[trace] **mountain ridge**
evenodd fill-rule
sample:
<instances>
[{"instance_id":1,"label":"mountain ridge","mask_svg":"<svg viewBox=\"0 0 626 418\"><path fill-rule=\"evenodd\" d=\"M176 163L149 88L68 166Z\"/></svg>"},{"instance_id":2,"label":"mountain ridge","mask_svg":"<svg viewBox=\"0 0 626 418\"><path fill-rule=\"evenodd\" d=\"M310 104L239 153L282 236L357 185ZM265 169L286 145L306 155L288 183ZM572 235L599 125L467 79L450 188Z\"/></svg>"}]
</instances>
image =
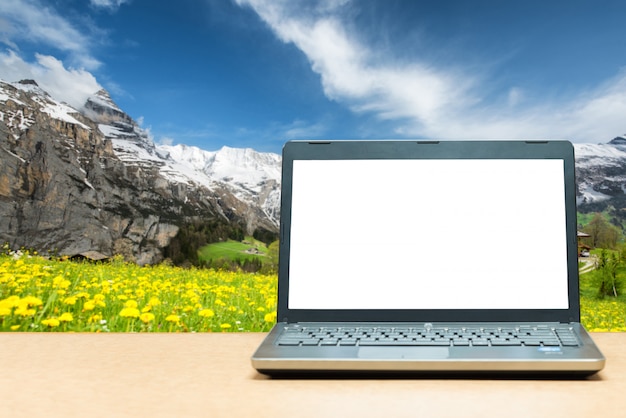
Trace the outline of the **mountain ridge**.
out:
<instances>
[{"instance_id":1,"label":"mountain ridge","mask_svg":"<svg viewBox=\"0 0 626 418\"><path fill-rule=\"evenodd\" d=\"M207 174L185 169L185 163L175 161L166 150L159 149L145 131L113 102L106 91L97 92L87 100L83 109L76 109L51 97L32 80L9 83L0 80L0 215L5 221L0 227L0 238L14 247L24 246L71 256L94 250L109 256L122 250L140 264L156 263L163 259L172 241L184 225L213 225L213 239L224 239L239 230L251 234L258 230L270 235L277 232L277 220L268 216L268 209L255 206L263 185L266 196L276 192L278 186L274 179L267 179L267 184L247 184L245 180L230 184L212 179ZM246 195L241 189L252 189Z\"/></svg>"}]
</instances>

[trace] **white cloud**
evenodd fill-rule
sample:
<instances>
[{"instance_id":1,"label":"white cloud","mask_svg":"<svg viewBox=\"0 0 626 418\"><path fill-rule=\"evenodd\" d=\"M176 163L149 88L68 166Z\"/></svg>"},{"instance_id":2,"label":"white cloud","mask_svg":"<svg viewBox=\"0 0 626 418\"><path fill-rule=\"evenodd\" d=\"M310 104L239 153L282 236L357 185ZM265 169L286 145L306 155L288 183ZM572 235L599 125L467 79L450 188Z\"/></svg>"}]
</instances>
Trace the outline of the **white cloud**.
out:
<instances>
[{"instance_id":1,"label":"white cloud","mask_svg":"<svg viewBox=\"0 0 626 418\"><path fill-rule=\"evenodd\" d=\"M327 129L323 123L310 123L300 120L295 120L290 124L279 129L280 133L276 137L287 139L299 139L316 138L325 133Z\"/></svg>"},{"instance_id":2,"label":"white cloud","mask_svg":"<svg viewBox=\"0 0 626 418\"><path fill-rule=\"evenodd\" d=\"M0 5L0 15L3 19L0 28L0 41L16 50L16 40L23 40L52 47L69 54L72 61L78 66L91 70L99 68L101 63L89 53L91 40L77 28L56 11L37 0L1 0Z\"/></svg>"},{"instance_id":3,"label":"white cloud","mask_svg":"<svg viewBox=\"0 0 626 418\"><path fill-rule=\"evenodd\" d=\"M112 12L116 11L120 8L122 4L128 3L128 0L90 0L90 3L93 7L106 9Z\"/></svg>"},{"instance_id":4,"label":"white cloud","mask_svg":"<svg viewBox=\"0 0 626 418\"><path fill-rule=\"evenodd\" d=\"M324 93L329 98L345 104L356 112L371 112L380 118L399 121L396 134L445 138L566 138L575 141L605 141L626 130L626 73L619 75L596 88L557 99L529 100L527 92L514 85L494 99L493 89L486 68L484 74L471 73L458 62L442 68L425 61L401 62L360 42L353 22L344 21L347 0L330 0L317 3L317 7L301 7L288 0L234 0L241 6L250 6L283 42L293 44L306 55L313 71L320 75Z\"/></svg>"},{"instance_id":5,"label":"white cloud","mask_svg":"<svg viewBox=\"0 0 626 418\"><path fill-rule=\"evenodd\" d=\"M0 5L0 41L11 48L5 53L0 52L0 78L10 82L25 79L33 79L46 91L55 98L78 108L83 106L88 97L102 88L91 72L102 65L90 52L93 45L92 39L56 10L39 0L1 0ZM66 63L52 56L44 54L35 54L35 60L31 62L24 59L20 53L18 45L23 42L29 42L37 45L37 49L46 50L52 48L64 53ZM92 32L98 30L91 27Z\"/></svg>"},{"instance_id":6,"label":"white cloud","mask_svg":"<svg viewBox=\"0 0 626 418\"><path fill-rule=\"evenodd\" d=\"M525 104L524 96L520 93L519 97L514 97L515 103L511 102L511 93L509 93L507 106L501 106L497 103L480 107L461 108L457 113L439 115L424 131L427 135L450 138L523 139L567 139L577 142L606 142L626 130L626 71L592 89L572 96L554 99L546 99L539 103ZM414 131L422 128L414 126Z\"/></svg>"},{"instance_id":7,"label":"white cloud","mask_svg":"<svg viewBox=\"0 0 626 418\"><path fill-rule=\"evenodd\" d=\"M327 97L347 104L353 110L359 112L373 112L383 119L411 119L415 124L427 127L432 124L439 114L464 105L473 100L469 93L474 81L469 77L461 78L454 70L441 71L419 62L405 64L379 59L378 54L360 43L355 35L348 33L338 13L347 1L328 2L306 15L283 1L237 0L240 5L246 4L252 7L282 41L296 45L309 59L312 69L321 76L323 90Z\"/></svg>"},{"instance_id":8,"label":"white cloud","mask_svg":"<svg viewBox=\"0 0 626 418\"><path fill-rule=\"evenodd\" d=\"M6 53L0 53L0 77L10 82L25 79L35 79L40 87L56 99L63 101L76 108L82 107L88 98L102 88L91 73L82 69L66 68L62 62L51 56L36 54L37 63L29 63L25 61L13 51Z\"/></svg>"},{"instance_id":9,"label":"white cloud","mask_svg":"<svg viewBox=\"0 0 626 418\"><path fill-rule=\"evenodd\" d=\"M513 87L509 89L508 96L508 105L512 107L516 106L521 103L524 99L524 93L522 89L517 87Z\"/></svg>"},{"instance_id":10,"label":"white cloud","mask_svg":"<svg viewBox=\"0 0 626 418\"><path fill-rule=\"evenodd\" d=\"M159 145L165 145L170 146L174 144L174 139L170 137L163 137L158 141Z\"/></svg>"}]
</instances>

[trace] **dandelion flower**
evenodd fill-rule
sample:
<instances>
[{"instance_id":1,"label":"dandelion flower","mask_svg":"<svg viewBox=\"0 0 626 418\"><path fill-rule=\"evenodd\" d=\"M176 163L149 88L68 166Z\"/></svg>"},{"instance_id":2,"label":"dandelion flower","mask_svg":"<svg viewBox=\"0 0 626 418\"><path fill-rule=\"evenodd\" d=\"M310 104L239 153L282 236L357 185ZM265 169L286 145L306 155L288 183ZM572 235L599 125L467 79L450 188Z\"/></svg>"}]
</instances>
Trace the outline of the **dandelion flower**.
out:
<instances>
[{"instance_id":1,"label":"dandelion flower","mask_svg":"<svg viewBox=\"0 0 626 418\"><path fill-rule=\"evenodd\" d=\"M64 304L69 305L75 305L77 300L78 299L74 296L72 296L65 298L63 301Z\"/></svg>"},{"instance_id":2,"label":"dandelion flower","mask_svg":"<svg viewBox=\"0 0 626 418\"><path fill-rule=\"evenodd\" d=\"M71 284L71 282L63 277L64 276L58 276L53 279L53 285L58 288L63 289L67 289Z\"/></svg>"},{"instance_id":3,"label":"dandelion flower","mask_svg":"<svg viewBox=\"0 0 626 418\"><path fill-rule=\"evenodd\" d=\"M51 318L40 321L42 324L48 326L52 328L56 327L60 325L60 321L56 318Z\"/></svg>"},{"instance_id":4,"label":"dandelion flower","mask_svg":"<svg viewBox=\"0 0 626 418\"><path fill-rule=\"evenodd\" d=\"M129 300L125 302L124 306L127 308L137 308L138 304L135 300Z\"/></svg>"},{"instance_id":5,"label":"dandelion flower","mask_svg":"<svg viewBox=\"0 0 626 418\"><path fill-rule=\"evenodd\" d=\"M59 321L64 322L69 322L73 321L73 317L71 313L67 312L64 312L58 319Z\"/></svg>"},{"instance_id":6,"label":"dandelion flower","mask_svg":"<svg viewBox=\"0 0 626 418\"><path fill-rule=\"evenodd\" d=\"M140 320L145 323L149 323L149 322L154 320L155 318L154 314L147 312L146 313L142 313L140 316Z\"/></svg>"},{"instance_id":7,"label":"dandelion flower","mask_svg":"<svg viewBox=\"0 0 626 418\"><path fill-rule=\"evenodd\" d=\"M26 296L26 297L22 299L22 302L32 307L36 306L40 306L44 304L43 303L41 299L33 296Z\"/></svg>"},{"instance_id":8,"label":"dandelion flower","mask_svg":"<svg viewBox=\"0 0 626 418\"><path fill-rule=\"evenodd\" d=\"M28 306L22 305L17 308L14 313L17 315L23 316L23 317L36 315L34 314L36 313L35 309L30 309L26 307Z\"/></svg>"},{"instance_id":9,"label":"dandelion flower","mask_svg":"<svg viewBox=\"0 0 626 418\"><path fill-rule=\"evenodd\" d=\"M130 318L137 318L141 315L140 314L139 310L136 308L126 307L121 310L119 314L121 317Z\"/></svg>"},{"instance_id":10,"label":"dandelion flower","mask_svg":"<svg viewBox=\"0 0 626 418\"><path fill-rule=\"evenodd\" d=\"M12 296L0 301L0 308L11 308L16 307L19 305L20 299L18 296Z\"/></svg>"},{"instance_id":11,"label":"dandelion flower","mask_svg":"<svg viewBox=\"0 0 626 418\"><path fill-rule=\"evenodd\" d=\"M165 320L169 322L178 322L180 319L181 318L177 315L173 314L166 316Z\"/></svg>"},{"instance_id":12,"label":"dandelion flower","mask_svg":"<svg viewBox=\"0 0 626 418\"><path fill-rule=\"evenodd\" d=\"M102 315L96 314L94 315L93 315L88 319L88 323L94 323L98 322L102 320Z\"/></svg>"},{"instance_id":13,"label":"dandelion flower","mask_svg":"<svg viewBox=\"0 0 626 418\"><path fill-rule=\"evenodd\" d=\"M209 309L204 309L200 311L199 314L202 317L209 318L215 316L215 314L213 310Z\"/></svg>"},{"instance_id":14,"label":"dandelion flower","mask_svg":"<svg viewBox=\"0 0 626 418\"><path fill-rule=\"evenodd\" d=\"M228 329L232 327L231 324L225 323L224 323L220 325L220 328L224 329Z\"/></svg>"},{"instance_id":15,"label":"dandelion flower","mask_svg":"<svg viewBox=\"0 0 626 418\"><path fill-rule=\"evenodd\" d=\"M276 322L277 314L275 311L265 315L264 318L265 322L272 323Z\"/></svg>"},{"instance_id":16,"label":"dandelion flower","mask_svg":"<svg viewBox=\"0 0 626 418\"><path fill-rule=\"evenodd\" d=\"M85 302L83 306L83 309L86 311L90 311L95 309L95 305L96 305L95 301L90 300L86 302Z\"/></svg>"}]
</instances>

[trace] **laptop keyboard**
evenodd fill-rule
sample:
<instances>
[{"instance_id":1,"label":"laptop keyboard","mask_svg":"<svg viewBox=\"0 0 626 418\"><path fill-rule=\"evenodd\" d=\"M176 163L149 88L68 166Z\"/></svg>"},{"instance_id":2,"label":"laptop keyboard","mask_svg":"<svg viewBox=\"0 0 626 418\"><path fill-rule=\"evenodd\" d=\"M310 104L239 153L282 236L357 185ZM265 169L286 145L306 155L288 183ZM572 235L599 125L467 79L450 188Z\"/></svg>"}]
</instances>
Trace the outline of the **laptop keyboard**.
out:
<instances>
[{"instance_id":1,"label":"laptop keyboard","mask_svg":"<svg viewBox=\"0 0 626 418\"><path fill-rule=\"evenodd\" d=\"M572 347L579 346L578 338L570 327L523 327L466 327L458 328L436 327L315 327L287 326L276 343L282 346L483 346L567 346Z\"/></svg>"}]
</instances>

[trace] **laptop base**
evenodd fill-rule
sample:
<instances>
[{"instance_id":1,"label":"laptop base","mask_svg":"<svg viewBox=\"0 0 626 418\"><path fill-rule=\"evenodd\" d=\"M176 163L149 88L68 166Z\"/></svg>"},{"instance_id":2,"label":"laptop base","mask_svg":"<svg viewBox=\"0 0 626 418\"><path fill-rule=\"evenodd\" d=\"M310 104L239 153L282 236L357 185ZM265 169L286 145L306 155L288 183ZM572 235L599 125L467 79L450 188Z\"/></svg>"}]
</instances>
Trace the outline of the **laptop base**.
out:
<instances>
[{"instance_id":1,"label":"laptop base","mask_svg":"<svg viewBox=\"0 0 626 418\"><path fill-rule=\"evenodd\" d=\"M590 376L604 367L605 359L589 335L579 323L564 324L556 323L527 323L519 325L508 323L472 323L458 324L432 323L424 324L396 323L324 323L277 324L252 357L252 365L261 373L275 377L321 377L338 376L355 378L362 377L424 377L539 378L580 378ZM578 346L546 345L488 346L454 346L453 342L448 346L412 346L404 342L398 346L388 342L377 345L360 345L360 340L354 345L321 346L322 340L316 345L279 345L280 337L294 328L301 328L306 332L311 329L355 329L354 335L358 335L360 329L427 329L429 334L439 330L450 329L451 325L482 337L483 332L477 330L513 329L524 330L529 328L546 330L566 327L572 331L578 341Z\"/></svg>"}]
</instances>

